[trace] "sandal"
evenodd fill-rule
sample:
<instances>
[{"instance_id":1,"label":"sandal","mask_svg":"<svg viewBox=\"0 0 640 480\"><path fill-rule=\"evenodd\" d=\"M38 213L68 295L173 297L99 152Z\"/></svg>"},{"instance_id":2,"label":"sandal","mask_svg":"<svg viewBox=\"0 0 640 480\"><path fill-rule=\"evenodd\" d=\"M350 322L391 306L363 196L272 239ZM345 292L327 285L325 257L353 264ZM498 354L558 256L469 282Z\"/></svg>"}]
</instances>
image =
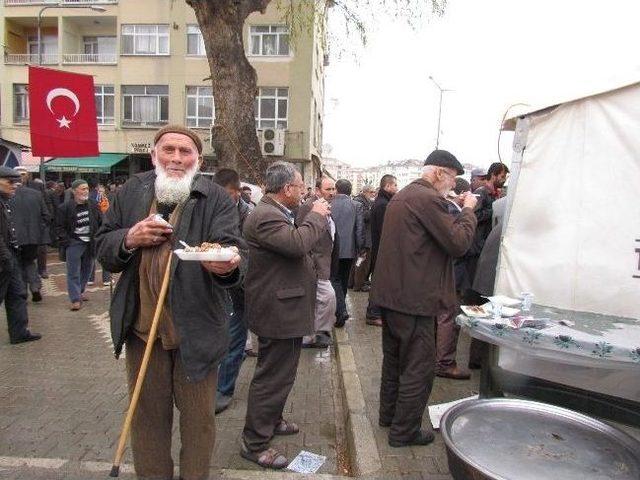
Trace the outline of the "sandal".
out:
<instances>
[{"instance_id":1,"label":"sandal","mask_svg":"<svg viewBox=\"0 0 640 480\"><path fill-rule=\"evenodd\" d=\"M300 430L297 424L293 422L289 422L283 419L281 419L276 426L274 430L274 435L293 435L299 433Z\"/></svg>"},{"instance_id":2,"label":"sandal","mask_svg":"<svg viewBox=\"0 0 640 480\"><path fill-rule=\"evenodd\" d=\"M259 452L253 452L249 451L244 443L243 443L240 454L244 458L255 463L264 468L275 469L281 469L286 467L289 463L286 457L273 448L269 448L266 450Z\"/></svg>"}]
</instances>

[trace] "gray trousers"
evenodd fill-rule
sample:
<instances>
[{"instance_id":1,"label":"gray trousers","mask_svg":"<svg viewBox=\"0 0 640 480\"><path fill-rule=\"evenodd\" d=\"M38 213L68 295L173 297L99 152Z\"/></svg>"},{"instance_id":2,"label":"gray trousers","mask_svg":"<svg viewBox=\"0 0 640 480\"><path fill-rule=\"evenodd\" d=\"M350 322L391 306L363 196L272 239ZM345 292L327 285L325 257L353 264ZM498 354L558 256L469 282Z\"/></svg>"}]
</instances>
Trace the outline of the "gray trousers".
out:
<instances>
[{"instance_id":1,"label":"gray trousers","mask_svg":"<svg viewBox=\"0 0 640 480\"><path fill-rule=\"evenodd\" d=\"M249 390L245 426L242 434L242 438L248 450L255 452L260 452L269 448L269 443L274 435L274 429L282 418L286 401L295 381L301 350L302 338L278 339L273 339L258 337L259 342L257 363Z\"/></svg>"},{"instance_id":2,"label":"gray trousers","mask_svg":"<svg viewBox=\"0 0 640 480\"><path fill-rule=\"evenodd\" d=\"M330 333L335 321L336 301L336 295L334 289L330 280L322 280L318 279L317 283L314 324L315 333L324 332ZM314 336L304 336L303 343L313 342Z\"/></svg>"},{"instance_id":3,"label":"gray trousers","mask_svg":"<svg viewBox=\"0 0 640 480\"><path fill-rule=\"evenodd\" d=\"M42 286L41 279L39 275L36 261L38 257L38 245L25 245L20 248L20 266L24 282L32 293L41 291Z\"/></svg>"},{"instance_id":4,"label":"gray trousers","mask_svg":"<svg viewBox=\"0 0 640 480\"><path fill-rule=\"evenodd\" d=\"M423 416L433 384L435 361L435 318L409 315L382 308L383 329L382 334L383 358L380 391L380 404L379 417L381 422L390 423L389 438L400 441L411 441L420 429Z\"/></svg>"}]
</instances>

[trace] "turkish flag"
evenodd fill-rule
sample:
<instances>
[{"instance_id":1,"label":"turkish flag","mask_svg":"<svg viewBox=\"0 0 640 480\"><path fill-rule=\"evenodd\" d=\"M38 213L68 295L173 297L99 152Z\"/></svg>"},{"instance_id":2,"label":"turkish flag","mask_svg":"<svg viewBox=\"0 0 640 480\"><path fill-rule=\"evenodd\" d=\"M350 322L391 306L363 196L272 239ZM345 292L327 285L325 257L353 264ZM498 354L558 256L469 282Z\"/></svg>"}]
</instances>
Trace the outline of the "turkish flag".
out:
<instances>
[{"instance_id":1,"label":"turkish flag","mask_svg":"<svg viewBox=\"0 0 640 480\"><path fill-rule=\"evenodd\" d=\"M99 156L97 124L94 95L93 76L65 72L52 69L29 66L29 100L31 147L33 156L68 157Z\"/></svg>"}]
</instances>

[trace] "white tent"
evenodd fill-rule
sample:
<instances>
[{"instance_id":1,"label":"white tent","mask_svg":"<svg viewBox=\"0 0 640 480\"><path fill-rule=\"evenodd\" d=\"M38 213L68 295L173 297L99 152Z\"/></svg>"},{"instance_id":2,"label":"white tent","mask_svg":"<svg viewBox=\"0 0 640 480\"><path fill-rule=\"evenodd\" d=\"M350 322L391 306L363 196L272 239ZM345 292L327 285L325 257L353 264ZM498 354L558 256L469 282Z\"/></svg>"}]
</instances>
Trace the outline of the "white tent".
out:
<instances>
[{"instance_id":1,"label":"white tent","mask_svg":"<svg viewBox=\"0 0 640 480\"><path fill-rule=\"evenodd\" d=\"M572 310L592 312L640 319L640 101L640 74L627 78L581 95L570 95L561 100L522 111L505 122L504 129L515 129L513 162L495 291L513 296L525 291L534 292L537 304Z\"/></svg>"}]
</instances>

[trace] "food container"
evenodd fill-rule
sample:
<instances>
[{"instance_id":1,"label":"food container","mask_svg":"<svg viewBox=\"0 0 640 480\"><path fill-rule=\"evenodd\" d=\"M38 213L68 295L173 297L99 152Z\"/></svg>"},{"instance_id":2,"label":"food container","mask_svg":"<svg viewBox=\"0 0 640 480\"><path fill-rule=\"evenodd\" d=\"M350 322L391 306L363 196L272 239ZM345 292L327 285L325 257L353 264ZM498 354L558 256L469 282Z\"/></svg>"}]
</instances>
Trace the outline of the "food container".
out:
<instances>
[{"instance_id":1,"label":"food container","mask_svg":"<svg viewBox=\"0 0 640 480\"><path fill-rule=\"evenodd\" d=\"M236 255L236 251L231 248L224 248L200 252L187 252L183 249L178 249L173 252L182 260L185 261L218 261L222 262L231 260Z\"/></svg>"},{"instance_id":2,"label":"food container","mask_svg":"<svg viewBox=\"0 0 640 480\"><path fill-rule=\"evenodd\" d=\"M446 412L441 421L441 431L446 445L450 472L455 480L538 480L551 479L574 480L640 480L640 442L610 425L571 410L539 402L515 399L483 399L464 402L455 406Z\"/></svg>"}]
</instances>

